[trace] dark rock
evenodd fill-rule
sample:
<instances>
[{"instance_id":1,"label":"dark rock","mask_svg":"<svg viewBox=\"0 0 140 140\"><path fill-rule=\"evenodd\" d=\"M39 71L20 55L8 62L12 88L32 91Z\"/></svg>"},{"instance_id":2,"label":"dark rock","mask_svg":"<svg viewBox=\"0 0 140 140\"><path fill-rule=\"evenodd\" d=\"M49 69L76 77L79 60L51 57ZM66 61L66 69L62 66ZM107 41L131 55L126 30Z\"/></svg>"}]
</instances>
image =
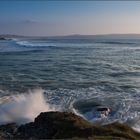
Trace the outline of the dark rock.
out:
<instances>
[{"instance_id":1,"label":"dark rock","mask_svg":"<svg viewBox=\"0 0 140 140\"><path fill-rule=\"evenodd\" d=\"M0 40L7 40L3 37L0 37Z\"/></svg>"},{"instance_id":2,"label":"dark rock","mask_svg":"<svg viewBox=\"0 0 140 140\"><path fill-rule=\"evenodd\" d=\"M101 107L96 109L98 110L96 111L110 111L110 109L106 107Z\"/></svg>"},{"instance_id":3,"label":"dark rock","mask_svg":"<svg viewBox=\"0 0 140 140\"><path fill-rule=\"evenodd\" d=\"M102 115L107 116L111 113L111 109L107 107L100 107L96 109L98 110L96 111L101 112Z\"/></svg>"},{"instance_id":4,"label":"dark rock","mask_svg":"<svg viewBox=\"0 0 140 140\"><path fill-rule=\"evenodd\" d=\"M34 123L30 123L19 127L20 137L21 138L35 138L39 139L54 138L64 138L81 137L87 137L91 134L87 133L83 133L85 129L90 128L91 128L92 125L88 122L82 118L72 113L62 112L64 113L58 112L48 112L50 113L44 112L46 113L42 113L35 119Z\"/></svg>"},{"instance_id":5,"label":"dark rock","mask_svg":"<svg viewBox=\"0 0 140 140\"><path fill-rule=\"evenodd\" d=\"M140 134L127 126L122 124L116 123L104 126L96 126L92 124L91 124L85 120L83 118L72 113L64 112L44 112L46 113L41 113L35 120L33 123L31 123L21 126L18 130L19 135L17 135L17 138L23 138L30 139L28 138L39 139L53 139L82 138L98 138L102 137L103 140L107 140L109 138L107 137L114 139L116 138L126 140L131 139L135 139L140 138ZM119 127L119 126L122 128L121 130Z\"/></svg>"},{"instance_id":6,"label":"dark rock","mask_svg":"<svg viewBox=\"0 0 140 140\"><path fill-rule=\"evenodd\" d=\"M114 123L102 126L99 126L91 124L87 121L83 119L83 118L72 113L64 112L45 112L40 114L36 119L35 117L35 121L18 127L16 124L12 124L4 125L0 126L0 138L3 139L80 139L93 139L97 140L98 139L107 140L111 139L128 140L140 140L140 133L139 133L135 131L131 128L126 125L118 123Z\"/></svg>"},{"instance_id":7,"label":"dark rock","mask_svg":"<svg viewBox=\"0 0 140 140\"><path fill-rule=\"evenodd\" d=\"M10 123L12 124L2 125L0 127L0 138L10 139L14 138L15 134L17 133L18 125L14 123Z\"/></svg>"}]
</instances>

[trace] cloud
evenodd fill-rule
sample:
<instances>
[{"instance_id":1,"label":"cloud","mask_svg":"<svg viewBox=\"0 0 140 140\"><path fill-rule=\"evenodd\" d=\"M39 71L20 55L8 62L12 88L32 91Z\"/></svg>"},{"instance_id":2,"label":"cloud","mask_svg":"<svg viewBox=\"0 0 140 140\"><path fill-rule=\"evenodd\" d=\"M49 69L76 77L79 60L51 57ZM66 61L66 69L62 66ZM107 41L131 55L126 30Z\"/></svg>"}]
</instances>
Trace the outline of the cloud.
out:
<instances>
[{"instance_id":1,"label":"cloud","mask_svg":"<svg viewBox=\"0 0 140 140\"><path fill-rule=\"evenodd\" d=\"M28 20L23 20L19 22L22 24L38 24L40 22L33 20L32 20L26 19Z\"/></svg>"}]
</instances>

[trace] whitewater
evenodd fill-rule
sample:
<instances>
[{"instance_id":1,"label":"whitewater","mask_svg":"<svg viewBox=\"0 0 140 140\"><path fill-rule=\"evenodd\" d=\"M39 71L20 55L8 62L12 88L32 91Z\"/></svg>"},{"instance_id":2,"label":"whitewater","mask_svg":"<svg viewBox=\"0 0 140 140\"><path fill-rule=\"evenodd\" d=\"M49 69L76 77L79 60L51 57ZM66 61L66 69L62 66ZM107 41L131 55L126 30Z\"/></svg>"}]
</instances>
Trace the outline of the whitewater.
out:
<instances>
[{"instance_id":1,"label":"whitewater","mask_svg":"<svg viewBox=\"0 0 140 140\"><path fill-rule=\"evenodd\" d=\"M114 40L80 39L65 39L19 38L14 38L12 39L0 41L0 109L0 124L5 124L13 122L20 124L22 124L33 121L41 112L48 111L71 111L83 117L89 121L95 123L105 124L117 121L122 123L126 123L130 126L139 131L140 129L140 54L140 40ZM99 113L98 108L104 108L104 107L108 108L112 111L105 116L100 111Z\"/></svg>"}]
</instances>

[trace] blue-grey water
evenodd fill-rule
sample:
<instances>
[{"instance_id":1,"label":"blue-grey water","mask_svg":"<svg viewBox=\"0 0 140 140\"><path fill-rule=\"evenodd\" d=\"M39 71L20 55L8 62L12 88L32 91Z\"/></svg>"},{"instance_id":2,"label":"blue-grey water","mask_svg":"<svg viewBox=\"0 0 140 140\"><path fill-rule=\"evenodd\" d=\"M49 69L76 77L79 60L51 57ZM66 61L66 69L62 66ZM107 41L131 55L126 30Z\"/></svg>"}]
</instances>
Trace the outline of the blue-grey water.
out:
<instances>
[{"instance_id":1,"label":"blue-grey water","mask_svg":"<svg viewBox=\"0 0 140 140\"><path fill-rule=\"evenodd\" d=\"M96 107L106 107L111 108L111 113L106 117L102 119L102 122L110 122L118 120L138 129L140 125L140 40L126 40L122 39L118 40L101 39L97 40L93 39L45 39L38 38L34 39L24 38L17 38L10 40L0 41L0 93L1 97L9 96L9 95L25 93L30 90L37 89L43 89L46 98L49 103L65 110L72 110L79 114L80 114L90 121L101 120L101 119L96 111Z\"/></svg>"}]
</instances>

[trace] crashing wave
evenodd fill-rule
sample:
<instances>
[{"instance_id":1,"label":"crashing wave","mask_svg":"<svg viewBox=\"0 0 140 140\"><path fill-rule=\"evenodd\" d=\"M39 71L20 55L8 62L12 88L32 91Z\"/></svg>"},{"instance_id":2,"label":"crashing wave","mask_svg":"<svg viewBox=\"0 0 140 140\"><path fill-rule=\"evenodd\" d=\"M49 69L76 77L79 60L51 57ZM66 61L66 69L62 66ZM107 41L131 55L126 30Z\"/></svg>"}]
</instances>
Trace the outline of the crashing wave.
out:
<instances>
[{"instance_id":1,"label":"crashing wave","mask_svg":"<svg viewBox=\"0 0 140 140\"><path fill-rule=\"evenodd\" d=\"M47 103L45 98L43 94L43 90L37 90L29 92L29 94L22 94L10 96L10 97L4 100L5 99L0 99L3 100L3 104L1 101L0 108L0 124L5 124L14 122L18 124L22 124L34 121L35 117L39 115L42 112L54 111L56 110L55 107L51 106Z\"/></svg>"},{"instance_id":2,"label":"crashing wave","mask_svg":"<svg viewBox=\"0 0 140 140\"><path fill-rule=\"evenodd\" d=\"M91 99L87 100L82 100L76 101L73 105L74 111L77 115L78 114L83 117L87 120L93 123L105 125L103 124L109 124L114 122L117 121L121 123L125 123L136 130L140 132L140 116L139 112L135 111L133 112L131 111L131 107L126 104L125 102L121 103L115 103L115 101L113 105L113 101L111 102L110 100L110 103L106 101L100 101L97 99Z\"/></svg>"},{"instance_id":3,"label":"crashing wave","mask_svg":"<svg viewBox=\"0 0 140 140\"><path fill-rule=\"evenodd\" d=\"M52 46L51 47L56 45L52 43L48 43L44 42L46 43L40 42L42 43L34 42L25 41L21 41L17 40L19 41L16 40L16 44L21 46L28 47L48 47Z\"/></svg>"}]
</instances>

